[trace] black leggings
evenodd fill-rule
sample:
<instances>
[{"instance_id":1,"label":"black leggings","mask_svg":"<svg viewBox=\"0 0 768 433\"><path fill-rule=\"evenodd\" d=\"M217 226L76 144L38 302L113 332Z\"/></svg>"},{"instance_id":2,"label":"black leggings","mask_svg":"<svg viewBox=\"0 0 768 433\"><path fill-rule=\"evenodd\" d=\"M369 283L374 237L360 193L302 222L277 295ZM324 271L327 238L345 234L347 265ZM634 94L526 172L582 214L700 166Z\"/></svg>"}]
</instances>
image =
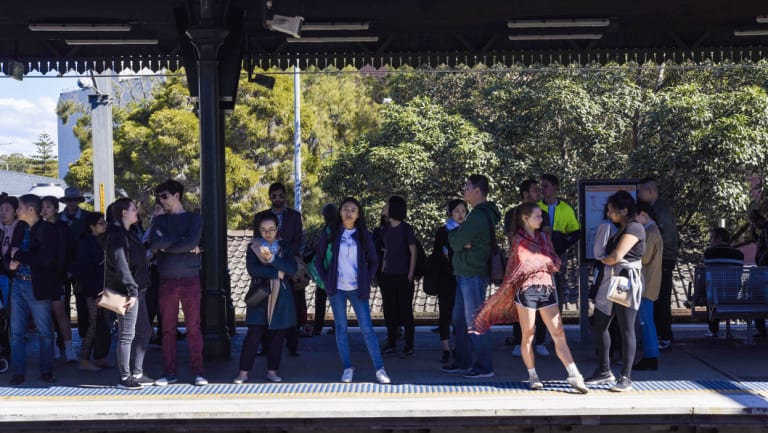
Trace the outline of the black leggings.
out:
<instances>
[{"instance_id":1,"label":"black leggings","mask_svg":"<svg viewBox=\"0 0 768 433\"><path fill-rule=\"evenodd\" d=\"M450 328L452 321L453 308L455 303L456 291L456 281L452 274L453 280L450 282L444 282L438 290L437 294L439 309L439 328L440 340L449 340L451 335Z\"/></svg>"},{"instance_id":2,"label":"black leggings","mask_svg":"<svg viewBox=\"0 0 768 433\"><path fill-rule=\"evenodd\" d=\"M410 349L414 347L414 339L415 325L413 311L413 306L414 286L408 279L408 275L395 275L382 273L379 279L382 298L382 304L385 322L387 329L387 345L394 348L398 335L398 328L401 324L404 328L405 338L405 348Z\"/></svg>"},{"instance_id":3,"label":"black leggings","mask_svg":"<svg viewBox=\"0 0 768 433\"><path fill-rule=\"evenodd\" d=\"M631 377L631 371L635 356L636 349L635 322L637 315L637 310L633 310L617 304L613 304L613 313L610 317L598 310L594 310L593 321L593 328L596 338L596 342L598 353L599 367L601 371L610 371L609 349L611 345L611 340L609 330L610 323L614 317L617 319L622 338L622 358L623 362L622 371L622 376Z\"/></svg>"}]
</instances>

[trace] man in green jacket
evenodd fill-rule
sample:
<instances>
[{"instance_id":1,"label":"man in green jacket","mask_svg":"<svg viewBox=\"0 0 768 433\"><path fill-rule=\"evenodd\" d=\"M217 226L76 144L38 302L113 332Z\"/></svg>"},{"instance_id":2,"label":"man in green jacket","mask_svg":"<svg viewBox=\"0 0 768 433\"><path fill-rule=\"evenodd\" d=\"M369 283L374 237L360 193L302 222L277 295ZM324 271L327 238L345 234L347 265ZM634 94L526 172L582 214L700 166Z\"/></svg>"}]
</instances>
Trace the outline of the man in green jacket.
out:
<instances>
[{"instance_id":1,"label":"man in green jacket","mask_svg":"<svg viewBox=\"0 0 768 433\"><path fill-rule=\"evenodd\" d=\"M502 217L496 204L487 201L489 186L487 177L475 174L468 177L463 190L464 200L473 207L464 224L449 232L449 242L454 252L452 262L457 281L456 301L453 312L453 320L456 336L455 358L453 363L443 366L442 371L449 373L461 373L467 378L488 378L494 375L492 360L492 342L490 333L480 335L468 334L468 325L474 318L475 313L485 301L490 272L489 264L491 251L491 234Z\"/></svg>"}]
</instances>

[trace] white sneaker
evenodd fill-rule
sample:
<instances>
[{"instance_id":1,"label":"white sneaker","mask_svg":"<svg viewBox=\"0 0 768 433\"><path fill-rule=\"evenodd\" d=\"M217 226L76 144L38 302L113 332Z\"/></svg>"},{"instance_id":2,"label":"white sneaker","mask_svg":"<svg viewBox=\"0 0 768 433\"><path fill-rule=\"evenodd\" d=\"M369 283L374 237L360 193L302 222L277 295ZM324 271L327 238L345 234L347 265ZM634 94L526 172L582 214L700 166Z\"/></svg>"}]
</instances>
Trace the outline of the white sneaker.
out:
<instances>
[{"instance_id":1,"label":"white sneaker","mask_svg":"<svg viewBox=\"0 0 768 433\"><path fill-rule=\"evenodd\" d=\"M389 384L392 382L384 369L385 368L382 368L376 371L376 377L377 381L381 384Z\"/></svg>"},{"instance_id":2,"label":"white sneaker","mask_svg":"<svg viewBox=\"0 0 768 433\"><path fill-rule=\"evenodd\" d=\"M353 378L354 368L346 368L343 373L341 378L341 382L345 383L349 383L352 382ZM378 379L378 374L377 377Z\"/></svg>"},{"instance_id":3,"label":"white sneaker","mask_svg":"<svg viewBox=\"0 0 768 433\"><path fill-rule=\"evenodd\" d=\"M543 344L541 345L536 345L535 348L536 353L541 356L545 357L550 356L550 353L544 345Z\"/></svg>"},{"instance_id":4,"label":"white sneaker","mask_svg":"<svg viewBox=\"0 0 768 433\"><path fill-rule=\"evenodd\" d=\"M589 390L586 386L582 375L575 376L568 376L567 381L574 389L583 394L588 394Z\"/></svg>"},{"instance_id":5,"label":"white sneaker","mask_svg":"<svg viewBox=\"0 0 768 433\"><path fill-rule=\"evenodd\" d=\"M529 381L529 388L533 390L536 390L541 389L544 387L543 383L539 378L538 376L530 376Z\"/></svg>"},{"instance_id":6,"label":"white sneaker","mask_svg":"<svg viewBox=\"0 0 768 433\"><path fill-rule=\"evenodd\" d=\"M241 384L245 383L248 379L247 375L245 375L239 374L233 381L234 384Z\"/></svg>"},{"instance_id":7,"label":"white sneaker","mask_svg":"<svg viewBox=\"0 0 768 433\"><path fill-rule=\"evenodd\" d=\"M277 383L282 382L282 378L276 374L272 373L267 373L267 374L265 377L266 380L273 383Z\"/></svg>"},{"instance_id":8,"label":"white sneaker","mask_svg":"<svg viewBox=\"0 0 768 433\"><path fill-rule=\"evenodd\" d=\"M513 356L519 357L523 356L521 354L521 346L519 345L515 345L512 351Z\"/></svg>"},{"instance_id":9,"label":"white sneaker","mask_svg":"<svg viewBox=\"0 0 768 433\"><path fill-rule=\"evenodd\" d=\"M205 386L209 383L207 379L200 375L197 375L194 380L193 384L196 386Z\"/></svg>"}]
</instances>

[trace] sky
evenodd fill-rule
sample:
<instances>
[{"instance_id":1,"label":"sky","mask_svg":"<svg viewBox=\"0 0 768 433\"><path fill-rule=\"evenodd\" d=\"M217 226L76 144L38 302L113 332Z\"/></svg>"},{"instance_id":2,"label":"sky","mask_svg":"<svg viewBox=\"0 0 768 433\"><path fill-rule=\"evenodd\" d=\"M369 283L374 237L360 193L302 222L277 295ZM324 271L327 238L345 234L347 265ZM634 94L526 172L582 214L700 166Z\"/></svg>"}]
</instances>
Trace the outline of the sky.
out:
<instances>
[{"instance_id":1,"label":"sky","mask_svg":"<svg viewBox=\"0 0 768 433\"><path fill-rule=\"evenodd\" d=\"M55 111L60 93L77 88L77 78L73 75L58 78L54 72L45 77L38 73L25 76L22 82L0 74L0 131L0 154L22 153L28 155L33 155L36 151L34 143L42 132L47 132L50 136L57 144L57 118Z\"/></svg>"}]
</instances>

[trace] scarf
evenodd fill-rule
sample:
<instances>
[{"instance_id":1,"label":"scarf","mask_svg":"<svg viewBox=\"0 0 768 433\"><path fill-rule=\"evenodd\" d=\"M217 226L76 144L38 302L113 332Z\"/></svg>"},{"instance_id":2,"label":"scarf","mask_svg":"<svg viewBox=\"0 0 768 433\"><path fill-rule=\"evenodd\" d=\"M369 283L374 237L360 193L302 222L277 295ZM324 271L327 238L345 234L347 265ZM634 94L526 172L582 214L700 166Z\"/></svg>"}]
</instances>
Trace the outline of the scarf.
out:
<instances>
[{"instance_id":1,"label":"scarf","mask_svg":"<svg viewBox=\"0 0 768 433\"><path fill-rule=\"evenodd\" d=\"M518 315L514 300L517 292L535 284L552 285L552 274L558 271L561 262L549 240L543 232L538 231L532 236L520 228L516 234L511 247L504 280L496 292L487 300L476 314L472 325L468 332L478 334L482 334L488 331L494 324L503 323L518 322Z\"/></svg>"}]
</instances>

